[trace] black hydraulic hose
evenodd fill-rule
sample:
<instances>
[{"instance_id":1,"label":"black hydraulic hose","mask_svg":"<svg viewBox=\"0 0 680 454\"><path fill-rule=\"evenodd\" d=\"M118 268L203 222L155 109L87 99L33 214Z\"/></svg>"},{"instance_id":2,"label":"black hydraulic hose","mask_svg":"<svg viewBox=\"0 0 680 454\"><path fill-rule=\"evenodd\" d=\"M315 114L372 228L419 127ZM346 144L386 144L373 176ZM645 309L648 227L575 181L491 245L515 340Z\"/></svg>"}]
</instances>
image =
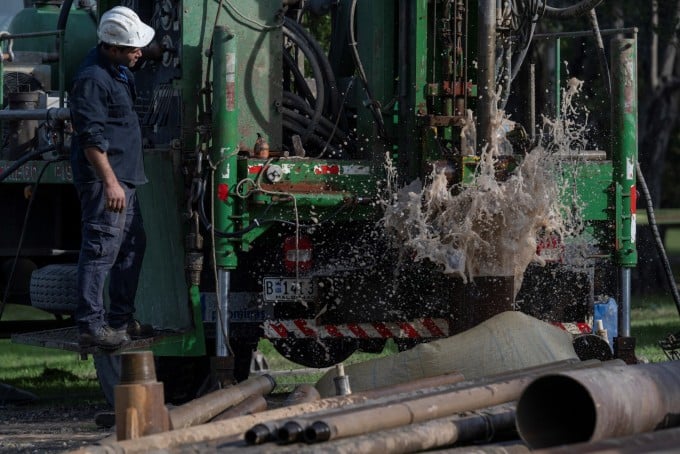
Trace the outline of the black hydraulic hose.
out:
<instances>
[{"instance_id":1,"label":"black hydraulic hose","mask_svg":"<svg viewBox=\"0 0 680 454\"><path fill-rule=\"evenodd\" d=\"M644 196L649 225L652 229L658 254L661 258L665 273L677 311L680 316L680 296L664 246L663 241L661 238L656 221L651 196L639 163L640 162L636 162L637 180Z\"/></svg>"},{"instance_id":2,"label":"black hydraulic hose","mask_svg":"<svg viewBox=\"0 0 680 454\"><path fill-rule=\"evenodd\" d=\"M306 115L310 116L313 114L313 110L305 103L303 99L290 92L283 92L283 106L295 109ZM334 130L335 124L323 116L320 120L320 126ZM336 135L341 139L346 139L347 135L343 130L337 130Z\"/></svg>"},{"instance_id":3,"label":"black hydraulic hose","mask_svg":"<svg viewBox=\"0 0 680 454\"><path fill-rule=\"evenodd\" d=\"M303 127L308 127L311 120L307 117L288 108L282 106L281 112L284 117L297 123ZM317 128L312 132L317 134L320 137L326 139L331 135L333 128L334 124L327 124L329 120L323 119L318 123ZM336 139L342 141L342 138L336 135Z\"/></svg>"},{"instance_id":4,"label":"black hydraulic hose","mask_svg":"<svg viewBox=\"0 0 680 454\"><path fill-rule=\"evenodd\" d=\"M55 149L55 146L50 146L43 149L36 150L21 157L15 161L0 174L0 183L3 181L13 173L20 167L27 162L47 152Z\"/></svg>"},{"instance_id":5,"label":"black hydraulic hose","mask_svg":"<svg viewBox=\"0 0 680 454\"><path fill-rule=\"evenodd\" d=\"M310 104L315 106L317 105L316 100L302 73L289 53L284 51L283 54L284 67L292 73L294 84L296 89Z\"/></svg>"},{"instance_id":6,"label":"black hydraulic hose","mask_svg":"<svg viewBox=\"0 0 680 454\"><path fill-rule=\"evenodd\" d=\"M595 9L589 10L589 21L595 37L598 56L598 60L608 100L611 99L612 88L611 83L610 72L605 52L604 45L598 22L597 15Z\"/></svg>"},{"instance_id":7,"label":"black hydraulic hose","mask_svg":"<svg viewBox=\"0 0 680 454\"><path fill-rule=\"evenodd\" d=\"M322 115L325 101L325 92L323 84L323 77L320 65L314 57L312 50L307 44L304 39L295 33L288 27L284 26L282 29L285 36L292 41L305 56L309 63L316 83L317 91L316 95L315 112L310 126L302 135L302 143L306 143L315 127Z\"/></svg>"},{"instance_id":8,"label":"black hydraulic hose","mask_svg":"<svg viewBox=\"0 0 680 454\"><path fill-rule=\"evenodd\" d=\"M61 8L57 23L57 30L64 31L66 28L67 23L70 12L72 6L73 0L64 0Z\"/></svg>"},{"instance_id":9,"label":"black hydraulic hose","mask_svg":"<svg viewBox=\"0 0 680 454\"><path fill-rule=\"evenodd\" d=\"M323 81L326 86L327 94L327 107L334 120L339 113L339 93L335 76L333 72L328 58L318 42L307 30L298 23L290 18L285 18L285 24L305 39L313 51L316 59L323 73Z\"/></svg>"},{"instance_id":10,"label":"black hydraulic hose","mask_svg":"<svg viewBox=\"0 0 680 454\"><path fill-rule=\"evenodd\" d=\"M287 118L283 118L282 122L283 128L291 131L296 134L301 135L304 131L303 127L300 126L296 123ZM322 148L326 145L326 141L314 134L310 134L308 138L309 142L312 142L313 144ZM328 149L334 154L336 158L340 158L344 155L343 151L331 145L328 145Z\"/></svg>"},{"instance_id":11,"label":"black hydraulic hose","mask_svg":"<svg viewBox=\"0 0 680 454\"><path fill-rule=\"evenodd\" d=\"M556 8L547 5L547 0L545 1L545 17L552 19L562 20L575 18L587 14L591 10L597 7L604 0L584 0L577 4L564 8Z\"/></svg>"}]
</instances>

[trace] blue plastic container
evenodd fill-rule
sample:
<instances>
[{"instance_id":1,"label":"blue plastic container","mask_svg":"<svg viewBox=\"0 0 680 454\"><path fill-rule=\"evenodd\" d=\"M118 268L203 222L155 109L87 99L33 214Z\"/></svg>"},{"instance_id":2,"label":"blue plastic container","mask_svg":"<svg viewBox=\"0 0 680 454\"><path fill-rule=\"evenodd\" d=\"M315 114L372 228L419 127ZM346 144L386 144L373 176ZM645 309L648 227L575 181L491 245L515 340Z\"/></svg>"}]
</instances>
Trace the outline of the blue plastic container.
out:
<instances>
[{"instance_id":1,"label":"blue plastic container","mask_svg":"<svg viewBox=\"0 0 680 454\"><path fill-rule=\"evenodd\" d=\"M618 336L618 306L616 302L613 298L609 298L606 300L594 303L593 326L593 332L595 332L597 328L597 320L602 320L604 328L607 330L609 344L613 347L613 339Z\"/></svg>"}]
</instances>

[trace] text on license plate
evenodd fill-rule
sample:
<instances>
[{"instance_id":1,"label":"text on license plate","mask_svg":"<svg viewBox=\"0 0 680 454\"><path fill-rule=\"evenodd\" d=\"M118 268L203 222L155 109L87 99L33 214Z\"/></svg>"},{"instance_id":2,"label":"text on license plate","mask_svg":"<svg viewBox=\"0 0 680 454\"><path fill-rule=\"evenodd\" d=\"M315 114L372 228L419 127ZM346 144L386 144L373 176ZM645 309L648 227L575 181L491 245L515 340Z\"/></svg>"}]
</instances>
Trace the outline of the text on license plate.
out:
<instances>
[{"instance_id":1,"label":"text on license plate","mask_svg":"<svg viewBox=\"0 0 680 454\"><path fill-rule=\"evenodd\" d=\"M316 285L312 279L308 278L301 278L297 279L293 277L289 278L281 277L265 277L263 280L263 297L264 301L282 301L311 300L317 296L317 290Z\"/></svg>"}]
</instances>

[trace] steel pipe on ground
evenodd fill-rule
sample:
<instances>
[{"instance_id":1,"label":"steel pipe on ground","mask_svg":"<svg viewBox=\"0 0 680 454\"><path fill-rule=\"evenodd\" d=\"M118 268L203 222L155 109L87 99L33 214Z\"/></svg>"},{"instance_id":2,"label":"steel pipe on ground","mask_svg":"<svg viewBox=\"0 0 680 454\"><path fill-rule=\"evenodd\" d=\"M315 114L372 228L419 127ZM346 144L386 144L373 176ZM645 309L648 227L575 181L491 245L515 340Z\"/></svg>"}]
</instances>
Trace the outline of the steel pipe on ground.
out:
<instances>
[{"instance_id":1,"label":"steel pipe on ground","mask_svg":"<svg viewBox=\"0 0 680 454\"><path fill-rule=\"evenodd\" d=\"M78 451L82 454L138 453L166 449L192 443L197 443L220 439L235 435L242 434L247 430L257 424L284 418L291 418L314 412L330 411L334 409L367 402L369 398L359 394L324 399L314 402L276 409L253 415L248 415L223 421L200 425L192 428L182 429L129 441L120 442L105 446L91 446ZM598 365L599 361L580 362L571 360L567 360L526 369L532 373L538 373L556 370L564 368L584 367ZM475 381L475 383L486 383L490 380L507 374L502 374L498 376ZM386 395L390 394L389 388L384 388L382 392ZM511 374L520 374L524 371L512 371ZM461 382L450 386L461 386ZM623 362L614 362L621 365Z\"/></svg>"},{"instance_id":2,"label":"steel pipe on ground","mask_svg":"<svg viewBox=\"0 0 680 454\"><path fill-rule=\"evenodd\" d=\"M171 425L171 429L181 429L204 423L208 421L230 407L240 403L251 396L259 396L267 394L273 390L276 384L272 376L266 375L251 378L234 386L216 391L205 395L188 403L172 409L169 413Z\"/></svg>"},{"instance_id":3,"label":"steel pipe on ground","mask_svg":"<svg viewBox=\"0 0 680 454\"><path fill-rule=\"evenodd\" d=\"M580 362L565 361L513 371L462 383L447 387L434 388L411 393L392 396L368 402L364 404L329 412L324 415L310 415L296 423L308 422L305 431L305 441L312 443L359 435L451 415L458 412L474 410L515 400L528 382L539 374L568 368L591 367L603 365L599 360ZM619 360L614 364L623 364Z\"/></svg>"},{"instance_id":4,"label":"steel pipe on ground","mask_svg":"<svg viewBox=\"0 0 680 454\"><path fill-rule=\"evenodd\" d=\"M517 407L517 426L523 440L532 448L544 448L565 444L594 441L680 425L680 360L663 363L599 368L562 372L537 378L523 392Z\"/></svg>"},{"instance_id":5,"label":"steel pipe on ground","mask_svg":"<svg viewBox=\"0 0 680 454\"><path fill-rule=\"evenodd\" d=\"M245 415L263 412L267 410L268 405L266 399L261 395L253 395L241 402L229 408L216 416L212 421L217 421L229 419Z\"/></svg>"},{"instance_id":6,"label":"steel pipe on ground","mask_svg":"<svg viewBox=\"0 0 680 454\"><path fill-rule=\"evenodd\" d=\"M319 447L325 453L347 454L364 453L385 453L396 454L418 452L451 445L458 442L489 441L496 435L513 431L515 427L514 420L515 416L514 405L509 405L491 408L470 414L459 416L458 415L384 431L376 432L326 443L320 446L296 447L294 452L305 453L319 452ZM291 449L283 452L293 452Z\"/></svg>"}]
</instances>

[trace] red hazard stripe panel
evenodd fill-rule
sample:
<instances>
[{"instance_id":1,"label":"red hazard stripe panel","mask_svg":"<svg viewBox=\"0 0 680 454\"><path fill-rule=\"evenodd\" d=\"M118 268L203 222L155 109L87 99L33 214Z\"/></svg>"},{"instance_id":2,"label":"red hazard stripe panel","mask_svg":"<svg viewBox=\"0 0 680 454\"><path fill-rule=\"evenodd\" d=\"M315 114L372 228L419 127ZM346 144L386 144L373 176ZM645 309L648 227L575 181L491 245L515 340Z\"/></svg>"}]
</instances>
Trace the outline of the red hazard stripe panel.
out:
<instances>
[{"instance_id":1,"label":"red hazard stripe panel","mask_svg":"<svg viewBox=\"0 0 680 454\"><path fill-rule=\"evenodd\" d=\"M274 339L291 337L300 338L354 338L359 339L382 338L408 338L412 339L442 337L448 337L448 322L444 319L435 319L427 318L404 322L386 322L316 325L314 320L307 320L303 319L270 321L264 322L265 337Z\"/></svg>"},{"instance_id":2,"label":"red hazard stripe panel","mask_svg":"<svg viewBox=\"0 0 680 454\"><path fill-rule=\"evenodd\" d=\"M383 338L389 338L393 337L392 333L387 327L384 323L378 322L373 324L375 325L374 326L379 335Z\"/></svg>"},{"instance_id":3,"label":"red hazard stripe panel","mask_svg":"<svg viewBox=\"0 0 680 454\"><path fill-rule=\"evenodd\" d=\"M436 324L434 320L432 319L426 318L428 319L423 319L423 324L434 337L443 337L445 336L443 332L441 330Z\"/></svg>"},{"instance_id":4,"label":"red hazard stripe panel","mask_svg":"<svg viewBox=\"0 0 680 454\"><path fill-rule=\"evenodd\" d=\"M574 335L584 334L588 334L592 333L592 327L586 323L580 322L549 322L553 325L557 327Z\"/></svg>"},{"instance_id":5,"label":"red hazard stripe panel","mask_svg":"<svg viewBox=\"0 0 680 454\"><path fill-rule=\"evenodd\" d=\"M294 321L295 325L305 337L317 337L317 332L313 329L311 329L308 325L307 327L307 322L308 321L299 319Z\"/></svg>"},{"instance_id":6,"label":"red hazard stripe panel","mask_svg":"<svg viewBox=\"0 0 680 454\"><path fill-rule=\"evenodd\" d=\"M337 327L333 325L324 325L324 327L323 327L330 336L331 337L343 337L343 334L339 331Z\"/></svg>"},{"instance_id":7,"label":"red hazard stripe panel","mask_svg":"<svg viewBox=\"0 0 680 454\"><path fill-rule=\"evenodd\" d=\"M350 331L351 332L358 338L363 339L371 337L358 325L356 324L348 324L347 326Z\"/></svg>"}]
</instances>

